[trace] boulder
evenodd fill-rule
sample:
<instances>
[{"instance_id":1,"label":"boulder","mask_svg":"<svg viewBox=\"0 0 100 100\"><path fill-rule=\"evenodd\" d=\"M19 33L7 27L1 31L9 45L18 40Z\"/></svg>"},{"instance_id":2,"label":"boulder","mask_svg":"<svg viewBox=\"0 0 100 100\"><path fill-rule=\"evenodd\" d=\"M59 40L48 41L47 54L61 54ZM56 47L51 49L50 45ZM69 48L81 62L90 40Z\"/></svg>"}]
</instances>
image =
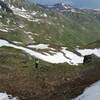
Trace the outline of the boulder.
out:
<instances>
[{"instance_id":1,"label":"boulder","mask_svg":"<svg viewBox=\"0 0 100 100\"><path fill-rule=\"evenodd\" d=\"M90 55L88 55L84 56L83 64L86 64L94 62L98 57L96 55L92 54Z\"/></svg>"}]
</instances>

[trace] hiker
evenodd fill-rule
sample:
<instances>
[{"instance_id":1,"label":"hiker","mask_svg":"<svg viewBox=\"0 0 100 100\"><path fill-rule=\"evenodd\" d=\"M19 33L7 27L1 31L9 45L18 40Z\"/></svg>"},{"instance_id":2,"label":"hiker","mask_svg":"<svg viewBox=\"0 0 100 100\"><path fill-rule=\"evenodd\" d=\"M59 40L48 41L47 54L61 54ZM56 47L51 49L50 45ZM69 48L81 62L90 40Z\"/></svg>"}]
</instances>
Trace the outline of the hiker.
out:
<instances>
[{"instance_id":1,"label":"hiker","mask_svg":"<svg viewBox=\"0 0 100 100\"><path fill-rule=\"evenodd\" d=\"M39 63L39 59L35 58L35 68L38 68Z\"/></svg>"}]
</instances>

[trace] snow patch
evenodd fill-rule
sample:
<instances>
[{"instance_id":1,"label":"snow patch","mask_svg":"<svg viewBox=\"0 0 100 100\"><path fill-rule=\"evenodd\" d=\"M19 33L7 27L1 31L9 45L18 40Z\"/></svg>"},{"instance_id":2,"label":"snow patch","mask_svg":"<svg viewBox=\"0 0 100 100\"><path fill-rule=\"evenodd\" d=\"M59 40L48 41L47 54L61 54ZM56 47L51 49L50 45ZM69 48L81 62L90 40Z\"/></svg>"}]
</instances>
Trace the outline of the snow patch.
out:
<instances>
[{"instance_id":1,"label":"snow patch","mask_svg":"<svg viewBox=\"0 0 100 100\"><path fill-rule=\"evenodd\" d=\"M25 34L32 34L34 33L30 32L24 31Z\"/></svg>"},{"instance_id":2,"label":"snow patch","mask_svg":"<svg viewBox=\"0 0 100 100\"><path fill-rule=\"evenodd\" d=\"M19 26L20 28L24 28L24 25L20 24Z\"/></svg>"},{"instance_id":3,"label":"snow patch","mask_svg":"<svg viewBox=\"0 0 100 100\"><path fill-rule=\"evenodd\" d=\"M83 63L83 59L85 59L83 57L79 56L76 54L65 49L65 48L63 49L62 50L62 51L65 55L67 59L68 57L68 63L70 64L71 63L73 65L77 65L81 63Z\"/></svg>"},{"instance_id":4,"label":"snow patch","mask_svg":"<svg viewBox=\"0 0 100 100\"><path fill-rule=\"evenodd\" d=\"M31 55L32 56L33 56L42 60L50 63L62 63L67 62L66 57L64 57L62 53L58 52L56 54L52 55L47 55L49 56L45 55L44 55L40 53L34 51L27 48L25 48L21 46L19 46L12 44L5 40L0 39L0 47L4 46L9 47L15 48L21 50L22 50Z\"/></svg>"},{"instance_id":5,"label":"snow patch","mask_svg":"<svg viewBox=\"0 0 100 100\"><path fill-rule=\"evenodd\" d=\"M74 9L71 9L71 12L76 13L74 12L78 12Z\"/></svg>"},{"instance_id":6,"label":"snow patch","mask_svg":"<svg viewBox=\"0 0 100 100\"><path fill-rule=\"evenodd\" d=\"M50 45L46 44L39 44L37 45L28 45L27 47L31 48L42 49L48 49L48 46Z\"/></svg>"},{"instance_id":7,"label":"snow patch","mask_svg":"<svg viewBox=\"0 0 100 100\"><path fill-rule=\"evenodd\" d=\"M8 32L8 30L6 29L0 29L0 31L4 32Z\"/></svg>"},{"instance_id":8,"label":"snow patch","mask_svg":"<svg viewBox=\"0 0 100 100\"><path fill-rule=\"evenodd\" d=\"M24 44L22 42L14 41L13 42L13 43L18 44Z\"/></svg>"},{"instance_id":9,"label":"snow patch","mask_svg":"<svg viewBox=\"0 0 100 100\"><path fill-rule=\"evenodd\" d=\"M15 15L17 15L26 19L29 21L38 22L40 21L40 19L34 18L33 16L37 14L38 13L34 11L32 12L33 13L29 12L22 7L22 9L17 8L12 5L11 7L10 5L10 7Z\"/></svg>"},{"instance_id":10,"label":"snow patch","mask_svg":"<svg viewBox=\"0 0 100 100\"><path fill-rule=\"evenodd\" d=\"M10 24L10 20L11 19L7 18L7 24Z\"/></svg>"},{"instance_id":11,"label":"snow patch","mask_svg":"<svg viewBox=\"0 0 100 100\"><path fill-rule=\"evenodd\" d=\"M97 56L98 57L100 57L100 48L96 48L94 49L82 49L84 50L77 49L76 51L80 53L81 55L86 56L84 55L89 55L93 54Z\"/></svg>"},{"instance_id":12,"label":"snow patch","mask_svg":"<svg viewBox=\"0 0 100 100\"><path fill-rule=\"evenodd\" d=\"M12 97L12 95L8 95L7 93L0 93L0 100L18 100L18 98L16 97Z\"/></svg>"},{"instance_id":13,"label":"snow patch","mask_svg":"<svg viewBox=\"0 0 100 100\"><path fill-rule=\"evenodd\" d=\"M33 56L44 61L51 63L56 63L54 64L63 63L67 63L71 65L77 65L81 63L83 63L83 61L84 57L82 56L80 56L70 51L66 50L66 48L64 47L58 52L56 52L53 54L52 55L46 52L41 53L31 50L31 49L20 46L19 46L12 44L5 40L1 39L0 40L0 47L4 46L9 47L10 47L24 51L32 56ZM94 50L90 49L85 49L87 50L76 50L79 52L84 55L88 55L93 53L99 57L100 57L100 49L92 49ZM39 49L44 48L42 49L47 48L51 50L49 51L53 51L50 49L52 48L48 48L48 46L49 45L40 44L42 45L30 45L27 47L38 48L38 49L41 48Z\"/></svg>"},{"instance_id":14,"label":"snow patch","mask_svg":"<svg viewBox=\"0 0 100 100\"><path fill-rule=\"evenodd\" d=\"M34 40L32 36L30 35L28 35L29 39Z\"/></svg>"},{"instance_id":15,"label":"snow patch","mask_svg":"<svg viewBox=\"0 0 100 100\"><path fill-rule=\"evenodd\" d=\"M99 81L95 83L89 87L85 89L86 90L82 93L84 94L82 94L76 98L72 100L100 100L100 81Z\"/></svg>"},{"instance_id":16,"label":"snow patch","mask_svg":"<svg viewBox=\"0 0 100 100\"><path fill-rule=\"evenodd\" d=\"M43 17L47 18L48 17L46 13L42 14L41 17Z\"/></svg>"},{"instance_id":17,"label":"snow patch","mask_svg":"<svg viewBox=\"0 0 100 100\"><path fill-rule=\"evenodd\" d=\"M1 14L0 17L1 18L2 18Z\"/></svg>"}]
</instances>

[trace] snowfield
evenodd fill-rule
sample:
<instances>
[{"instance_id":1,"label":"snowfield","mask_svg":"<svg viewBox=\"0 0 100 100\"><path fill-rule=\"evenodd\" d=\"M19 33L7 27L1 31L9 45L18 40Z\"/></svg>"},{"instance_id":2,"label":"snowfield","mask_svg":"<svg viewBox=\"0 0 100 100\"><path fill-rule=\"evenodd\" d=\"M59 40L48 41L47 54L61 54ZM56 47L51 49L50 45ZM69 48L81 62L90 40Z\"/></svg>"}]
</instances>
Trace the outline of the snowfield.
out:
<instances>
[{"instance_id":1,"label":"snowfield","mask_svg":"<svg viewBox=\"0 0 100 100\"><path fill-rule=\"evenodd\" d=\"M70 51L66 50L66 48L62 48L62 50L58 52L54 52L54 54L52 54L52 55L46 52L38 53L40 52L34 51L26 47L18 46L14 44L12 44L5 40L1 39L0 40L0 47L4 46L9 47L10 47L21 50L31 55L32 56L47 62L56 64L61 63L67 63L71 65L77 65L83 63L83 59L84 59L83 55L87 55L92 54L92 53L99 57L100 57L100 49L90 49L78 50L76 51L80 53L81 55L82 53L82 56L80 56ZM49 48L48 45L44 44L42 44L38 45L34 46L36 45L27 46L30 47L36 48L38 49L42 49L40 48L44 49L48 49L46 48L50 49ZM50 53L52 50L51 48Z\"/></svg>"},{"instance_id":2,"label":"snowfield","mask_svg":"<svg viewBox=\"0 0 100 100\"><path fill-rule=\"evenodd\" d=\"M62 49L62 51L65 55L67 59L68 57L70 60L69 61L69 65L71 63L73 65L78 65L79 63L83 63L83 56L79 56L76 54L65 49Z\"/></svg>"},{"instance_id":3,"label":"snowfield","mask_svg":"<svg viewBox=\"0 0 100 100\"><path fill-rule=\"evenodd\" d=\"M28 20L28 21L39 22L41 20L37 18L34 18L34 16L38 13L34 11L33 12L29 12L23 8L21 9L17 8L12 5L9 5L9 6L12 10L14 14L24 18Z\"/></svg>"},{"instance_id":4,"label":"snowfield","mask_svg":"<svg viewBox=\"0 0 100 100\"><path fill-rule=\"evenodd\" d=\"M95 83L89 87L85 89L85 90L82 95L81 95L74 99L72 100L100 100L100 81L99 81Z\"/></svg>"},{"instance_id":5,"label":"snowfield","mask_svg":"<svg viewBox=\"0 0 100 100\"><path fill-rule=\"evenodd\" d=\"M95 48L96 49L85 49L81 50L77 49L77 53L78 52L84 56L86 55L90 55L93 54L97 56L98 57L100 57L100 47L99 49Z\"/></svg>"},{"instance_id":6,"label":"snowfield","mask_svg":"<svg viewBox=\"0 0 100 100\"><path fill-rule=\"evenodd\" d=\"M52 63L56 63L54 64L61 63L65 63L66 62L71 65L78 65L79 63L83 63L83 59L82 61L83 57L81 57L69 51L65 50L65 49L60 52L56 52L55 54L51 55L46 53L44 54L37 52L27 48L20 46L19 46L12 44L5 40L1 39L0 40L0 47L4 46L9 47L10 47L22 50L31 55L32 56L33 56L47 62ZM76 63L75 61L76 57L77 58L78 58Z\"/></svg>"},{"instance_id":7,"label":"snowfield","mask_svg":"<svg viewBox=\"0 0 100 100\"><path fill-rule=\"evenodd\" d=\"M18 98L16 97L12 97L12 95L8 95L7 93L0 93L0 100L18 100Z\"/></svg>"},{"instance_id":8,"label":"snowfield","mask_svg":"<svg viewBox=\"0 0 100 100\"><path fill-rule=\"evenodd\" d=\"M40 49L48 49L49 47L48 46L50 45L46 44L40 44L36 45L28 45L27 47L31 48Z\"/></svg>"}]
</instances>

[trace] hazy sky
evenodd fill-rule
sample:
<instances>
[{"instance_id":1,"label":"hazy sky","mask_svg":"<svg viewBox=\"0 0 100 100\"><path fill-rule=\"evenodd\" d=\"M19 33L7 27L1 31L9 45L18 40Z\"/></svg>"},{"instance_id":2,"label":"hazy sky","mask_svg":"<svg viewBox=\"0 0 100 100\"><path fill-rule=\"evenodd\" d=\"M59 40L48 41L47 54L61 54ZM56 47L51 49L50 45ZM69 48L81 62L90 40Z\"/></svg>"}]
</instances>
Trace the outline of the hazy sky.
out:
<instances>
[{"instance_id":1,"label":"hazy sky","mask_svg":"<svg viewBox=\"0 0 100 100\"><path fill-rule=\"evenodd\" d=\"M51 5L58 2L65 2L70 4L70 3L75 6L77 7L84 8L100 8L100 0L32 0L38 3Z\"/></svg>"}]
</instances>

